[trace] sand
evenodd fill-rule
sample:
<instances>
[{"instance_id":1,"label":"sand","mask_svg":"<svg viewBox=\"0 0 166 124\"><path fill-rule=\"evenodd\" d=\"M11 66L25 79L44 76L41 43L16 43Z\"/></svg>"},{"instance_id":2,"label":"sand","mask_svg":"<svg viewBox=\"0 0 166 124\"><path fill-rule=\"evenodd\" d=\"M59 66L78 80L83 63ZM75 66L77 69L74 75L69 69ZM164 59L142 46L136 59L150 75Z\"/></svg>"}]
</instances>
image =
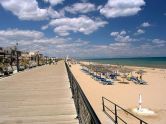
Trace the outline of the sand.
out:
<instances>
[{"instance_id":1,"label":"sand","mask_svg":"<svg viewBox=\"0 0 166 124\"><path fill-rule=\"evenodd\" d=\"M88 75L82 71L81 70L81 66L78 64L71 64L71 69L73 73L80 85L87 97L90 103L93 107L97 115L103 124L112 124L112 122L110 118L102 111L102 96L103 96L129 111L130 111L134 108L138 107L138 103L139 95L140 93L142 96L142 104L143 108L147 108L155 112L157 114L153 116L142 116L136 115L139 117L150 124L166 124L166 93L166 69L149 68L143 67L133 67L128 66L128 68L132 68L136 71L140 69L142 69L147 72L143 75L143 80L147 81L148 85L139 85L132 82L128 81L130 83L126 84L118 83L119 82L115 80L114 85L103 85L97 81L93 79ZM118 112L120 113L122 118L127 121L131 123L128 124L138 124L139 122L134 119L132 119L124 113L121 113L121 111ZM110 106L111 110L112 109L114 108Z\"/></svg>"}]
</instances>

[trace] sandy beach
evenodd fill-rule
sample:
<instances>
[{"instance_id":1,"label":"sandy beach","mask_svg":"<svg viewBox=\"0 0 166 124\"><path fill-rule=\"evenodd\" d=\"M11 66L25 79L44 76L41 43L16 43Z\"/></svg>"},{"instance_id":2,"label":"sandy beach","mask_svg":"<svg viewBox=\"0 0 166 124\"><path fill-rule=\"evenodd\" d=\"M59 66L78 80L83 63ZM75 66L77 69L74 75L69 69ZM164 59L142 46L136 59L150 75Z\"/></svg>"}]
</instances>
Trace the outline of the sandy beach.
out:
<instances>
[{"instance_id":1,"label":"sandy beach","mask_svg":"<svg viewBox=\"0 0 166 124\"><path fill-rule=\"evenodd\" d=\"M128 80L128 84L124 84L117 82L119 81L114 81L114 85L103 85L97 81L91 78L91 76L85 73L81 70L81 66L78 64L72 64L71 66L71 70L76 78L82 89L86 95L90 103L93 107L100 120L101 120L103 124L112 124L112 122L110 118L102 111L102 96L103 96L129 111L133 111L131 110L138 107L138 103L139 95L140 93L142 96L142 106L143 108L147 108L155 112L155 115L151 116L144 116L136 115L145 121L150 124L165 124L166 122L166 101L165 97L166 91L166 69L151 68L143 67L137 67L129 66L126 68L131 68L135 71L142 69L143 70L147 72L143 74L143 81L144 79L147 83L146 85L142 85L136 84ZM124 120L129 118L128 122L132 124L139 123L139 122L133 119L126 117L125 113L118 112L121 113Z\"/></svg>"}]
</instances>

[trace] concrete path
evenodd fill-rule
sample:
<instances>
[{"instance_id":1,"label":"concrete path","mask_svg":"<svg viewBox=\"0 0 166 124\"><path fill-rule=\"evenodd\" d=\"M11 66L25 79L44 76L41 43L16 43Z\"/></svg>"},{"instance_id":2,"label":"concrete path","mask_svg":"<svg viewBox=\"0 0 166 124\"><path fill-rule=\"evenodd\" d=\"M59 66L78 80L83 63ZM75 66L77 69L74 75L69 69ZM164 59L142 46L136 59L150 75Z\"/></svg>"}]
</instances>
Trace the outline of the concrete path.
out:
<instances>
[{"instance_id":1,"label":"concrete path","mask_svg":"<svg viewBox=\"0 0 166 124\"><path fill-rule=\"evenodd\" d=\"M60 62L56 65L48 65L41 67L36 68L25 72L21 72L9 77L4 79L0 79L0 124L78 124L78 120L76 118L76 112L73 100L71 96L71 91L70 91L68 78L64 63L65 62Z\"/></svg>"}]
</instances>

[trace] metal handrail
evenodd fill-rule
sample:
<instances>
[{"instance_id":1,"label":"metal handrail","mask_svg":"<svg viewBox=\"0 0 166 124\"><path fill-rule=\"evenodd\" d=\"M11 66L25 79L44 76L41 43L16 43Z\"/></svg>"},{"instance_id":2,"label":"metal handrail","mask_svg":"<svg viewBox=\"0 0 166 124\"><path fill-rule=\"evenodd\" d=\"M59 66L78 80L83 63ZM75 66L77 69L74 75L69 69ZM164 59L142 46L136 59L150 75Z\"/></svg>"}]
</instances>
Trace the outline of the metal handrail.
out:
<instances>
[{"instance_id":1,"label":"metal handrail","mask_svg":"<svg viewBox=\"0 0 166 124\"><path fill-rule=\"evenodd\" d=\"M92 120L89 122L92 124L101 124L100 120L99 119L93 109L85 95L76 79L70 69L67 63L65 62L66 67L68 74L70 82L70 83L74 83L74 85L76 85L78 93L79 92L84 104L87 109L89 114L90 114ZM70 85L71 87L72 93L74 96L73 91L74 90L72 86L73 85ZM76 110L77 109L79 109L80 108L76 106ZM79 113L77 113L79 118L79 115L80 117ZM79 111L79 110L76 111L78 112ZM76 105L76 103L74 104Z\"/></svg>"},{"instance_id":2,"label":"metal handrail","mask_svg":"<svg viewBox=\"0 0 166 124\"><path fill-rule=\"evenodd\" d=\"M138 117L126 110L115 103L104 97L102 97L102 99L103 111L106 112L106 110L104 109L106 109L111 112L115 115L115 119L114 120L115 124L118 124L118 119L119 119L125 123L126 124L128 123L126 122L122 119L122 118L118 116L117 112L117 108L118 108L124 111L125 112L138 120L139 120L140 124L149 124ZM115 112L114 112L110 109L108 109L110 108L106 106L104 100L105 100L114 105L115 109Z\"/></svg>"}]
</instances>

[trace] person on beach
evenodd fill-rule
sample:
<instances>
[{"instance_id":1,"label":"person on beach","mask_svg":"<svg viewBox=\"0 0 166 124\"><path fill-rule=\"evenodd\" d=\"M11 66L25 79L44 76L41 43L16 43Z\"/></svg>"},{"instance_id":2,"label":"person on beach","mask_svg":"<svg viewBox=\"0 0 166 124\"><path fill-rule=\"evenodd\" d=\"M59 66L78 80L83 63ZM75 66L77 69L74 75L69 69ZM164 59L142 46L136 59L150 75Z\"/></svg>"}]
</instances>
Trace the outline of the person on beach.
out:
<instances>
[{"instance_id":1,"label":"person on beach","mask_svg":"<svg viewBox=\"0 0 166 124\"><path fill-rule=\"evenodd\" d=\"M140 74L140 80L142 80L142 74Z\"/></svg>"},{"instance_id":2,"label":"person on beach","mask_svg":"<svg viewBox=\"0 0 166 124\"><path fill-rule=\"evenodd\" d=\"M136 78L137 82L139 80L137 75Z\"/></svg>"}]
</instances>

